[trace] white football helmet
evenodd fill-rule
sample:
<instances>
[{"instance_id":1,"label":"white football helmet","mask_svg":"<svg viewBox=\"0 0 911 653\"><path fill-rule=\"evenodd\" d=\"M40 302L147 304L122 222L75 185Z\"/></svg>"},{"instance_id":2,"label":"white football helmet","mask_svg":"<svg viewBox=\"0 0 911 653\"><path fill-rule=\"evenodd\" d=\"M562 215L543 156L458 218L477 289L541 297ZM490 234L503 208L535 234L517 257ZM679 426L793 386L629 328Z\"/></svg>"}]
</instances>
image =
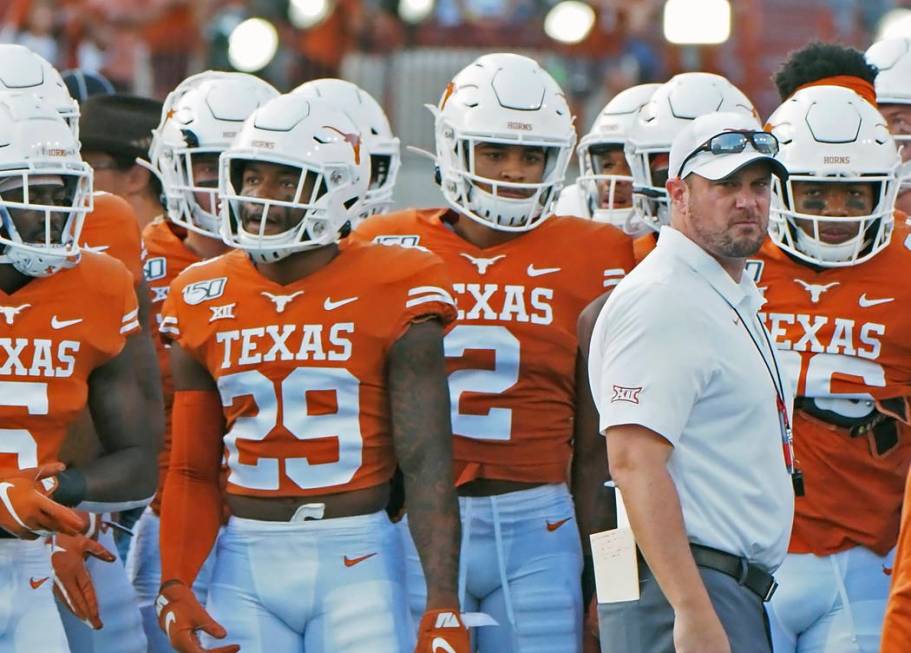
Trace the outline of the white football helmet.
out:
<instances>
[{"instance_id":1,"label":"white football helmet","mask_svg":"<svg viewBox=\"0 0 911 653\"><path fill-rule=\"evenodd\" d=\"M596 119L589 132L580 141L577 151L580 173L577 182L589 208L589 213L595 221L610 223L632 236L639 236L650 230L637 216L632 207L614 208L614 200L617 183L633 184L632 176L599 173L600 167L595 159L599 147L612 146L621 148L625 146L627 133L641 107L646 104L661 84L653 83L634 86L619 93L605 106ZM601 207L601 190L598 186L603 183L608 184L608 199L606 208Z\"/></svg>"},{"instance_id":2,"label":"white football helmet","mask_svg":"<svg viewBox=\"0 0 911 653\"><path fill-rule=\"evenodd\" d=\"M370 153L363 143L355 125L346 115L324 101L299 94L288 94L274 98L258 109L247 119L234 142L220 157L219 188L222 237L229 246L245 250L257 262L273 263L295 252L322 246L335 242L343 235L360 210L370 178ZM294 200L286 201L241 194L244 166L254 162L288 166L299 171ZM302 219L293 227L279 234L265 234L268 213L272 207L303 211ZM256 231L248 231L242 222L243 211L259 207L260 214Z\"/></svg>"},{"instance_id":3,"label":"white football helmet","mask_svg":"<svg viewBox=\"0 0 911 653\"><path fill-rule=\"evenodd\" d=\"M56 109L34 94L0 94L0 263L12 264L21 274L33 277L44 277L77 264L80 257L78 241L85 215L92 210L92 169L80 159L78 143L69 127L59 115ZM35 186L60 186L63 201L58 204L43 204L33 197ZM44 215L34 230L20 233L13 216L20 211Z\"/></svg>"},{"instance_id":4,"label":"white football helmet","mask_svg":"<svg viewBox=\"0 0 911 653\"><path fill-rule=\"evenodd\" d=\"M255 110L279 94L270 84L254 76L242 73L205 71L184 81L167 97L163 105L161 122L154 131L150 154L150 162L161 179L169 219L187 229L212 238L221 238L217 207L218 185L202 185L193 178L193 157L200 155L218 155L229 147L245 121ZM210 198L201 206L197 200L197 195Z\"/></svg>"},{"instance_id":5,"label":"white football helmet","mask_svg":"<svg viewBox=\"0 0 911 653\"><path fill-rule=\"evenodd\" d=\"M293 93L301 93L308 97L322 98L345 113L358 128L370 153L371 180L359 219L387 211L392 206L394 187L401 164L400 143L398 138L393 135L389 122L379 103L368 93L352 83L341 79L325 78L306 82L294 89Z\"/></svg>"},{"instance_id":6,"label":"white football helmet","mask_svg":"<svg viewBox=\"0 0 911 653\"><path fill-rule=\"evenodd\" d=\"M443 195L452 208L473 220L497 230L519 232L532 229L549 217L556 198L563 186L566 168L576 140L571 113L562 91L550 75L533 60L516 54L499 53L482 56L456 75L447 87L437 107L429 107L435 116L436 159ZM517 183L482 177L475 173L475 146L480 143L495 143L543 148L546 159L543 179L537 183ZM507 190L532 193L522 198L504 196L500 191ZM489 186L490 192L481 189L479 183Z\"/></svg>"},{"instance_id":7,"label":"white football helmet","mask_svg":"<svg viewBox=\"0 0 911 653\"><path fill-rule=\"evenodd\" d=\"M79 128L79 107L77 102L73 100L59 72L45 59L22 45L10 44L0 44L0 93L30 93L38 96L59 113L78 140Z\"/></svg>"},{"instance_id":8,"label":"white football helmet","mask_svg":"<svg viewBox=\"0 0 911 653\"><path fill-rule=\"evenodd\" d=\"M710 113L731 111L747 113L758 119L758 115L748 97L723 76L702 72L691 72L676 75L654 92L650 100L640 109L627 134L626 155L634 179L633 202L638 216L655 231L669 223L670 216L665 186L666 176L653 178L652 167L656 159L667 163L672 143L681 130L696 118Z\"/></svg>"},{"instance_id":9,"label":"white football helmet","mask_svg":"<svg viewBox=\"0 0 911 653\"><path fill-rule=\"evenodd\" d=\"M777 109L768 120L769 127L780 143L779 159L790 173L784 188L777 177L773 177L773 202L770 214L770 237L781 248L797 258L822 267L840 267L858 264L870 259L889 244L894 226L893 214L897 188L897 172L901 158L882 115L866 101L851 90L835 86L818 86L800 90ZM876 183L875 207L870 214L856 217L829 217L797 212L793 205L793 182ZM853 223L858 225L857 235L840 244L825 243L820 237L820 226L827 223ZM812 233L808 234L798 225L797 220L813 225Z\"/></svg>"},{"instance_id":10,"label":"white football helmet","mask_svg":"<svg viewBox=\"0 0 911 653\"><path fill-rule=\"evenodd\" d=\"M911 38L892 38L875 43L866 51L866 61L879 69L875 82L877 105L911 105ZM911 189L911 161L904 163L901 173L902 177L902 190ZM911 133L892 133L893 137L899 146L911 149Z\"/></svg>"}]
</instances>

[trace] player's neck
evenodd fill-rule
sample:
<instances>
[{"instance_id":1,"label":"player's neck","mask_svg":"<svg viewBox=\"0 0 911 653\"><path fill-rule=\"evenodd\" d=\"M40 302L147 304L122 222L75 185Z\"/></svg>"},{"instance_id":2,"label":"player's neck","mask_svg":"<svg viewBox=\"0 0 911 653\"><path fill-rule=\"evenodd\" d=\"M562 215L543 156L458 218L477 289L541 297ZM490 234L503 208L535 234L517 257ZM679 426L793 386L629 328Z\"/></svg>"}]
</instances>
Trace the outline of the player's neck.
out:
<instances>
[{"instance_id":1,"label":"player's neck","mask_svg":"<svg viewBox=\"0 0 911 653\"><path fill-rule=\"evenodd\" d=\"M10 264L0 264L0 290L7 294L13 294L34 279L34 277L30 277L22 274Z\"/></svg>"},{"instance_id":2,"label":"player's neck","mask_svg":"<svg viewBox=\"0 0 911 653\"><path fill-rule=\"evenodd\" d=\"M460 215L458 219L452 223L453 231L462 238L481 250L496 246L511 241L525 232L510 232L497 230L479 223L465 216Z\"/></svg>"},{"instance_id":3,"label":"player's neck","mask_svg":"<svg viewBox=\"0 0 911 653\"><path fill-rule=\"evenodd\" d=\"M318 248L294 253L283 259L274 263L253 263L261 275L278 284L284 286L295 282L317 271L329 263L337 256L339 249L338 244L335 243Z\"/></svg>"},{"instance_id":4,"label":"player's neck","mask_svg":"<svg viewBox=\"0 0 911 653\"><path fill-rule=\"evenodd\" d=\"M194 254L203 260L207 260L225 253L230 249L220 238L214 238L192 231L188 231L183 244Z\"/></svg>"}]
</instances>

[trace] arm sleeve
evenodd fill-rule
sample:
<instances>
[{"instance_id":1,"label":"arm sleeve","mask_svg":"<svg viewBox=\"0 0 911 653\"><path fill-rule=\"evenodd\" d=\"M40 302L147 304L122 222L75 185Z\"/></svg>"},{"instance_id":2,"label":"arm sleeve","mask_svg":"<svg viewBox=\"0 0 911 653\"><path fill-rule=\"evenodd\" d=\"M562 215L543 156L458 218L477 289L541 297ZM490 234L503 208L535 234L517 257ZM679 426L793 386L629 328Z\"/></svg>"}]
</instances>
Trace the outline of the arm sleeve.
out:
<instances>
[{"instance_id":1,"label":"arm sleeve","mask_svg":"<svg viewBox=\"0 0 911 653\"><path fill-rule=\"evenodd\" d=\"M626 424L638 424L658 433L674 445L678 443L694 404L702 393L711 375L711 361L708 345L692 335L699 332L698 322L690 322L693 310L667 286L627 289L621 286L608 301L595 327L589 364L594 399L599 411L599 429L603 434L609 427Z\"/></svg>"},{"instance_id":2,"label":"arm sleeve","mask_svg":"<svg viewBox=\"0 0 911 653\"><path fill-rule=\"evenodd\" d=\"M219 394L214 391L184 390L175 393L172 417L172 449L169 468L164 485L161 514L160 539L162 569L161 582L178 578L188 585L192 584L216 540L222 517L222 501L219 479L224 422Z\"/></svg>"},{"instance_id":3,"label":"arm sleeve","mask_svg":"<svg viewBox=\"0 0 911 653\"><path fill-rule=\"evenodd\" d=\"M911 475L906 486L900 532L893 566L891 591L887 606L882 635L881 649L882 653L898 653L907 649L908 644L911 640Z\"/></svg>"}]
</instances>

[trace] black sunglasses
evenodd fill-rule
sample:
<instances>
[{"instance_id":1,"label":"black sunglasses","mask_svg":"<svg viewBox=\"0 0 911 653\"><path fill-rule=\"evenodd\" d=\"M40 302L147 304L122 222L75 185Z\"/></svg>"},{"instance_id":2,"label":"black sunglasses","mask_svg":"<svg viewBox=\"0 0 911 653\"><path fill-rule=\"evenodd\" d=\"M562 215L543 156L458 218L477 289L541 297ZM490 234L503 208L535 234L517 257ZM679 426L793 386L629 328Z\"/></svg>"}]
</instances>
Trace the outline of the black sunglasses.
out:
<instances>
[{"instance_id":1,"label":"black sunglasses","mask_svg":"<svg viewBox=\"0 0 911 653\"><path fill-rule=\"evenodd\" d=\"M727 131L714 136L691 152L684 160L677 172L677 177L681 175L687 163L701 152L706 151L714 155L734 154L743 152L746 148L747 144L751 144L757 152L770 156L775 156L779 151L779 141L773 134L763 131Z\"/></svg>"}]
</instances>

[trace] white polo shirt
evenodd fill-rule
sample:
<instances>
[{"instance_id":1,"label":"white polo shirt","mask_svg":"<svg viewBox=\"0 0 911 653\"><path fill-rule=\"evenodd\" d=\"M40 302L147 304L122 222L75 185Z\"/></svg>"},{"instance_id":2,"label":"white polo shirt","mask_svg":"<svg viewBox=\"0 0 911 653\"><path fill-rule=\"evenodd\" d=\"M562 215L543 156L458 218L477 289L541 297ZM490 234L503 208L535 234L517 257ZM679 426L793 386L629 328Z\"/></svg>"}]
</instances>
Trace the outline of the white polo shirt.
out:
<instances>
[{"instance_id":1,"label":"white polo shirt","mask_svg":"<svg viewBox=\"0 0 911 653\"><path fill-rule=\"evenodd\" d=\"M774 349L770 349L756 312L765 301L746 272L737 285L714 258L678 231L663 226L657 248L616 287L599 316L594 329L589 360L589 374L603 434L612 425L639 424L660 434L674 446L667 465L680 499L686 530L690 541L744 557L773 572L786 556L793 516L794 500L792 482L785 466L775 388L762 356L775 372ZM793 402L792 382L783 376L785 400L790 412ZM741 320L746 320L761 351L755 346Z\"/></svg>"}]
</instances>

